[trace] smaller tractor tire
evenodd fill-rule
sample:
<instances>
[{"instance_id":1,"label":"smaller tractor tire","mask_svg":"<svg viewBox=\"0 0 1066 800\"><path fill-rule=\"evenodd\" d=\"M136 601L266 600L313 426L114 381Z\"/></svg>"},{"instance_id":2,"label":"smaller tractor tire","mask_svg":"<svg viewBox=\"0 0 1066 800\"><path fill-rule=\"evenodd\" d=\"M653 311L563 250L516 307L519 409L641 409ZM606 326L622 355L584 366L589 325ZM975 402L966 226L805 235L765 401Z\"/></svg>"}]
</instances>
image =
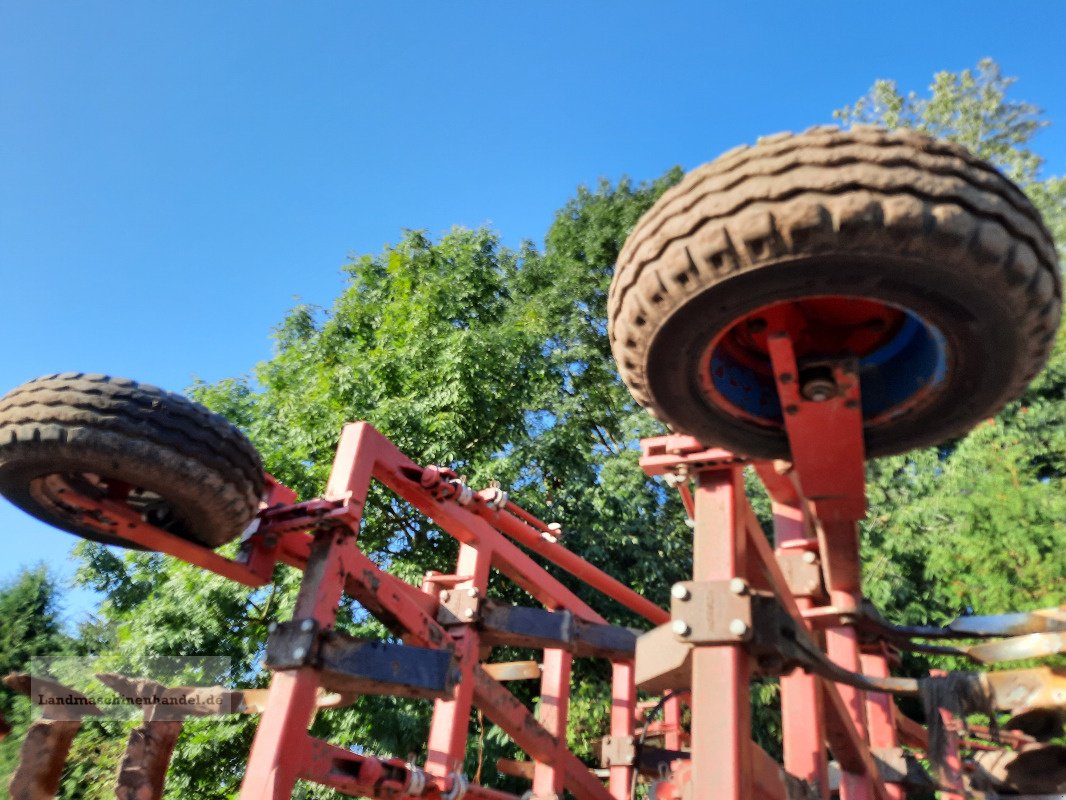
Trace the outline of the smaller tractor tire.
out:
<instances>
[{"instance_id":1,"label":"smaller tractor tire","mask_svg":"<svg viewBox=\"0 0 1066 800\"><path fill-rule=\"evenodd\" d=\"M117 531L113 535L85 522L84 510L64 500L71 495L122 502L139 512L145 521L182 538L215 548L240 535L257 512L266 481L259 454L245 436L225 419L185 397L127 379L71 372L42 377L24 384L0 398L0 493L31 515L58 528L106 544L135 547Z\"/></svg>"},{"instance_id":2,"label":"smaller tractor tire","mask_svg":"<svg viewBox=\"0 0 1066 800\"><path fill-rule=\"evenodd\" d=\"M791 457L768 349L767 324L791 336L800 370L827 360L854 359L859 369L866 454L870 457L894 454L958 437L1020 396L1048 359L1062 312L1062 281L1055 244L1035 207L1020 189L989 164L957 145L910 131L822 126L800 134L777 134L728 153L691 172L657 201L632 230L619 256L608 299L608 329L621 377L638 403L676 431L756 459Z\"/></svg>"}]
</instances>

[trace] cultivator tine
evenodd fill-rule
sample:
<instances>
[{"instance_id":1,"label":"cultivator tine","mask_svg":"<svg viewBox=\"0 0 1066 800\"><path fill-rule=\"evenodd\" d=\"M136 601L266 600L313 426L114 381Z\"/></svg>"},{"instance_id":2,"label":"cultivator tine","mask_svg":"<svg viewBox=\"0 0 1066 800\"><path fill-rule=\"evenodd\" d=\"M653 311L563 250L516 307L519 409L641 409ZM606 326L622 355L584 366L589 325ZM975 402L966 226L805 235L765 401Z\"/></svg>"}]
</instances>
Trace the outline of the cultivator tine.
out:
<instances>
[{"instance_id":1,"label":"cultivator tine","mask_svg":"<svg viewBox=\"0 0 1066 800\"><path fill-rule=\"evenodd\" d=\"M979 662L987 664L1044 657L1066 652L1066 632L1061 633L1037 633L959 648L969 657Z\"/></svg>"},{"instance_id":2,"label":"cultivator tine","mask_svg":"<svg viewBox=\"0 0 1066 800\"><path fill-rule=\"evenodd\" d=\"M42 716L31 723L19 750L19 762L7 786L12 800L50 800L57 794L67 756L84 717L99 717L102 712L89 698L77 690L49 679L22 673L12 673L3 679L4 685L14 692L27 696L40 708Z\"/></svg>"},{"instance_id":3,"label":"cultivator tine","mask_svg":"<svg viewBox=\"0 0 1066 800\"><path fill-rule=\"evenodd\" d=\"M1066 605L1028 612L1021 612L988 616L975 616L961 617L955 620L946 627L951 633L966 637L1012 637L1027 634L1066 632Z\"/></svg>"}]
</instances>

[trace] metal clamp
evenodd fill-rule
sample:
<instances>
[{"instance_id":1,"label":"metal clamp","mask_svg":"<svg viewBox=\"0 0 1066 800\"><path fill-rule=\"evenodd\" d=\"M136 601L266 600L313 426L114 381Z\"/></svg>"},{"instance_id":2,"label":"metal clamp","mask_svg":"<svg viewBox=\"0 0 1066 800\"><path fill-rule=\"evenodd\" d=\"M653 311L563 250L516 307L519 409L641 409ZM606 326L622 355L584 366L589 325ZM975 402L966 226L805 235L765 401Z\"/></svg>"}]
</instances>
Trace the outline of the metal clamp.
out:
<instances>
[{"instance_id":1,"label":"metal clamp","mask_svg":"<svg viewBox=\"0 0 1066 800\"><path fill-rule=\"evenodd\" d=\"M404 793L409 796L418 796L423 794L426 786L426 773L420 768L411 762L405 765L408 772L408 779L404 787Z\"/></svg>"},{"instance_id":2,"label":"metal clamp","mask_svg":"<svg viewBox=\"0 0 1066 800\"><path fill-rule=\"evenodd\" d=\"M601 740L601 766L606 767L634 764L636 757L635 740L633 736L604 736Z\"/></svg>"},{"instance_id":3,"label":"metal clamp","mask_svg":"<svg viewBox=\"0 0 1066 800\"><path fill-rule=\"evenodd\" d=\"M268 636L265 658L266 665L272 670L293 669L313 664L317 656L320 633L319 625L314 619L294 620L277 624Z\"/></svg>"},{"instance_id":4,"label":"metal clamp","mask_svg":"<svg viewBox=\"0 0 1066 800\"><path fill-rule=\"evenodd\" d=\"M451 780L451 785L448 791L440 794L441 800L461 800L469 788L469 781L465 776L457 772L449 773Z\"/></svg>"},{"instance_id":5,"label":"metal clamp","mask_svg":"<svg viewBox=\"0 0 1066 800\"><path fill-rule=\"evenodd\" d=\"M497 511L501 511L506 507L509 497L508 493L504 491L497 486L490 486L486 491L488 495L484 502L486 507Z\"/></svg>"},{"instance_id":6,"label":"metal clamp","mask_svg":"<svg viewBox=\"0 0 1066 800\"><path fill-rule=\"evenodd\" d=\"M725 581L688 581L675 584L671 590L672 600L671 605L672 629L676 637L683 642L702 645L715 644L729 644L747 641L751 638L752 624L752 602L750 586L741 577Z\"/></svg>"},{"instance_id":7,"label":"metal clamp","mask_svg":"<svg viewBox=\"0 0 1066 800\"><path fill-rule=\"evenodd\" d=\"M481 601L479 590L475 587L444 589L439 594L441 603L437 615L437 620L441 625L450 626L474 623L479 620Z\"/></svg>"}]
</instances>

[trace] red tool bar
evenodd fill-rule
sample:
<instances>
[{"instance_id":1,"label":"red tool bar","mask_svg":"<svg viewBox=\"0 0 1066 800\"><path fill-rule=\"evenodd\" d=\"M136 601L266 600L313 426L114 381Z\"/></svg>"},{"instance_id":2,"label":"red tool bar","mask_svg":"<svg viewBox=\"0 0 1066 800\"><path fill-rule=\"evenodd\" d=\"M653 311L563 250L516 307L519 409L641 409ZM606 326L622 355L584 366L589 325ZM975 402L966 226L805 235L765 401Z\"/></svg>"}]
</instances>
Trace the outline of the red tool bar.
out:
<instances>
[{"instance_id":1,"label":"red tool bar","mask_svg":"<svg viewBox=\"0 0 1066 800\"><path fill-rule=\"evenodd\" d=\"M746 464L747 460L727 450L716 447L707 447L691 436L678 434L641 439L641 451L640 466L649 476L654 476L677 473L679 466L691 474L703 470Z\"/></svg>"},{"instance_id":2,"label":"red tool bar","mask_svg":"<svg viewBox=\"0 0 1066 800\"><path fill-rule=\"evenodd\" d=\"M531 514L523 511L522 515L530 524L512 515L518 507L508 501L505 511L497 511L481 503L472 506L475 512L484 518L497 529L565 570L587 584L658 626L669 621L669 613L583 559L562 545L545 539L541 533L550 531L546 525ZM486 493L478 493L482 498L486 497Z\"/></svg>"},{"instance_id":3,"label":"red tool bar","mask_svg":"<svg viewBox=\"0 0 1066 800\"><path fill-rule=\"evenodd\" d=\"M331 787L344 794L359 797L371 797L380 800L393 800L402 795L418 780L424 780L424 788L419 797L436 800L453 789L454 776L435 776L422 773L396 760L384 760L346 750L316 739L308 739L309 759L299 772L301 778ZM515 795L470 783L462 794L471 800L520 800Z\"/></svg>"},{"instance_id":4,"label":"red tool bar","mask_svg":"<svg viewBox=\"0 0 1066 800\"><path fill-rule=\"evenodd\" d=\"M540 722L544 729L555 738L557 753L549 760L535 760L532 791L536 797L562 796L565 785L565 771L557 766L558 752L566 749L571 676L573 656L567 651L556 649L546 649L543 653L543 671L541 679L540 708Z\"/></svg>"},{"instance_id":5,"label":"red tool bar","mask_svg":"<svg viewBox=\"0 0 1066 800\"><path fill-rule=\"evenodd\" d=\"M836 684L819 677L826 714L826 737L837 759L845 770L857 774L877 777L878 771L862 732L855 727L846 705ZM748 535L752 556L758 559L777 595L787 611L798 621L805 622L796 599L789 590L787 582L750 506L744 498ZM890 800L881 781L873 780L874 795L881 800Z\"/></svg>"},{"instance_id":6,"label":"red tool bar","mask_svg":"<svg viewBox=\"0 0 1066 800\"><path fill-rule=\"evenodd\" d=\"M692 654L691 751L692 775L691 797L695 800L747 800L752 794L751 714L749 689L750 673L749 659L742 642L731 645L694 646ZM708 469L697 473L693 579L697 581L724 580L748 576L743 510L746 503L740 469Z\"/></svg>"},{"instance_id":7,"label":"red tool bar","mask_svg":"<svg viewBox=\"0 0 1066 800\"><path fill-rule=\"evenodd\" d=\"M895 705L892 696L887 693L866 693L866 712L870 746L874 749L886 749L898 747L899 743L895 721ZM888 659L882 651L878 653L861 653L860 658L862 672L873 677L889 678ZM887 784L886 789L891 800L904 800L905 796L904 788L897 784Z\"/></svg>"},{"instance_id":8,"label":"red tool bar","mask_svg":"<svg viewBox=\"0 0 1066 800\"><path fill-rule=\"evenodd\" d=\"M95 513L84 515L79 521L92 526L112 537L118 536L146 550L164 553L246 586L258 587L271 582L276 561L276 546L262 537L253 536L247 541L243 560L229 559L200 544L167 532L144 521L140 513L123 503L101 498L88 499L72 491L66 495L65 502Z\"/></svg>"},{"instance_id":9,"label":"red tool bar","mask_svg":"<svg viewBox=\"0 0 1066 800\"><path fill-rule=\"evenodd\" d=\"M831 366L833 395L814 399L803 396L802 377L788 333L782 330L771 330L767 341L796 474L804 496L816 504L818 517L824 521L854 521L862 518L866 513L864 466L864 441L862 433L862 416L857 368L854 364L837 363ZM832 446L827 446L826 437L831 432L833 437Z\"/></svg>"},{"instance_id":10,"label":"red tool bar","mask_svg":"<svg viewBox=\"0 0 1066 800\"><path fill-rule=\"evenodd\" d=\"M566 776L565 782L567 790L579 800L612 800L611 795L599 779L575 756L568 750L560 748L558 740L541 726L521 701L486 673L479 665L473 670L475 702L488 719L497 725L521 748L535 760L547 762L554 758L556 768L562 769Z\"/></svg>"},{"instance_id":11,"label":"red tool bar","mask_svg":"<svg viewBox=\"0 0 1066 800\"><path fill-rule=\"evenodd\" d=\"M829 798L828 765L824 740L824 712L820 686L815 676L796 670L792 674L780 677L784 765L787 772L807 782L816 788L819 798ZM805 516L798 506L774 501L772 505L774 525L774 537L778 553L787 552L789 544L801 544L807 541ZM795 602L802 613L814 605L811 597L797 597ZM773 476L781 478L775 470Z\"/></svg>"},{"instance_id":12,"label":"red tool bar","mask_svg":"<svg viewBox=\"0 0 1066 800\"><path fill-rule=\"evenodd\" d=\"M612 664L612 701L610 717L610 733L612 737L624 738L633 736L635 725L636 697L635 676L633 662L616 662ZM614 800L636 800L630 797L634 769L633 765L611 763L609 767L609 790Z\"/></svg>"}]
</instances>

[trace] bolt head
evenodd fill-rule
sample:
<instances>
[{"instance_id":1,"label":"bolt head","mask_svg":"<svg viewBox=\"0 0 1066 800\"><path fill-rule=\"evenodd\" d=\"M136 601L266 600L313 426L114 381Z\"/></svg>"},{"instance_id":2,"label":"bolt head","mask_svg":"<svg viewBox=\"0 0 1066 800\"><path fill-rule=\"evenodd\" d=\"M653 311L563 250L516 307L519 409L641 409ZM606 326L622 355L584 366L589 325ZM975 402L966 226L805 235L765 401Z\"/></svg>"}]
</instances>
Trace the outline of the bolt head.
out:
<instances>
[{"instance_id":1,"label":"bolt head","mask_svg":"<svg viewBox=\"0 0 1066 800\"><path fill-rule=\"evenodd\" d=\"M805 382L801 389L801 393L804 398L813 402L823 402L836 395L837 387L833 380L817 378Z\"/></svg>"},{"instance_id":2,"label":"bolt head","mask_svg":"<svg viewBox=\"0 0 1066 800\"><path fill-rule=\"evenodd\" d=\"M730 633L736 636L743 636L747 634L749 630L749 627L743 620L735 619L730 622L729 628Z\"/></svg>"},{"instance_id":3,"label":"bolt head","mask_svg":"<svg viewBox=\"0 0 1066 800\"><path fill-rule=\"evenodd\" d=\"M738 595L746 595L749 590L749 585L743 578L737 577L730 579L729 588L732 593Z\"/></svg>"},{"instance_id":4,"label":"bolt head","mask_svg":"<svg viewBox=\"0 0 1066 800\"><path fill-rule=\"evenodd\" d=\"M471 598L477 598L479 595L479 591L477 587L472 587L467 590L467 596Z\"/></svg>"},{"instance_id":5,"label":"bolt head","mask_svg":"<svg viewBox=\"0 0 1066 800\"><path fill-rule=\"evenodd\" d=\"M671 596L676 599L681 600L688 600L691 596L691 594L687 587L680 583L676 583L671 588Z\"/></svg>"},{"instance_id":6,"label":"bolt head","mask_svg":"<svg viewBox=\"0 0 1066 800\"><path fill-rule=\"evenodd\" d=\"M302 659L306 654L306 649L302 647L298 647L293 650L293 657L296 659Z\"/></svg>"},{"instance_id":7,"label":"bolt head","mask_svg":"<svg viewBox=\"0 0 1066 800\"><path fill-rule=\"evenodd\" d=\"M474 610L472 608L468 608L464 610L464 617L468 619L472 619L475 614Z\"/></svg>"},{"instance_id":8,"label":"bolt head","mask_svg":"<svg viewBox=\"0 0 1066 800\"><path fill-rule=\"evenodd\" d=\"M447 602L450 598L451 595L449 591L445 590L440 590L440 598L442 602Z\"/></svg>"},{"instance_id":9,"label":"bolt head","mask_svg":"<svg viewBox=\"0 0 1066 800\"><path fill-rule=\"evenodd\" d=\"M814 564L817 560L817 555L812 551L805 551L802 556L802 561L807 564Z\"/></svg>"},{"instance_id":10,"label":"bolt head","mask_svg":"<svg viewBox=\"0 0 1066 800\"><path fill-rule=\"evenodd\" d=\"M300 628L302 632L309 632L313 630L314 626L314 620L306 619L301 622Z\"/></svg>"},{"instance_id":11,"label":"bolt head","mask_svg":"<svg viewBox=\"0 0 1066 800\"><path fill-rule=\"evenodd\" d=\"M687 623L684 620L678 619L672 622L671 628L674 634L681 636L686 636L691 633L691 629Z\"/></svg>"}]
</instances>

